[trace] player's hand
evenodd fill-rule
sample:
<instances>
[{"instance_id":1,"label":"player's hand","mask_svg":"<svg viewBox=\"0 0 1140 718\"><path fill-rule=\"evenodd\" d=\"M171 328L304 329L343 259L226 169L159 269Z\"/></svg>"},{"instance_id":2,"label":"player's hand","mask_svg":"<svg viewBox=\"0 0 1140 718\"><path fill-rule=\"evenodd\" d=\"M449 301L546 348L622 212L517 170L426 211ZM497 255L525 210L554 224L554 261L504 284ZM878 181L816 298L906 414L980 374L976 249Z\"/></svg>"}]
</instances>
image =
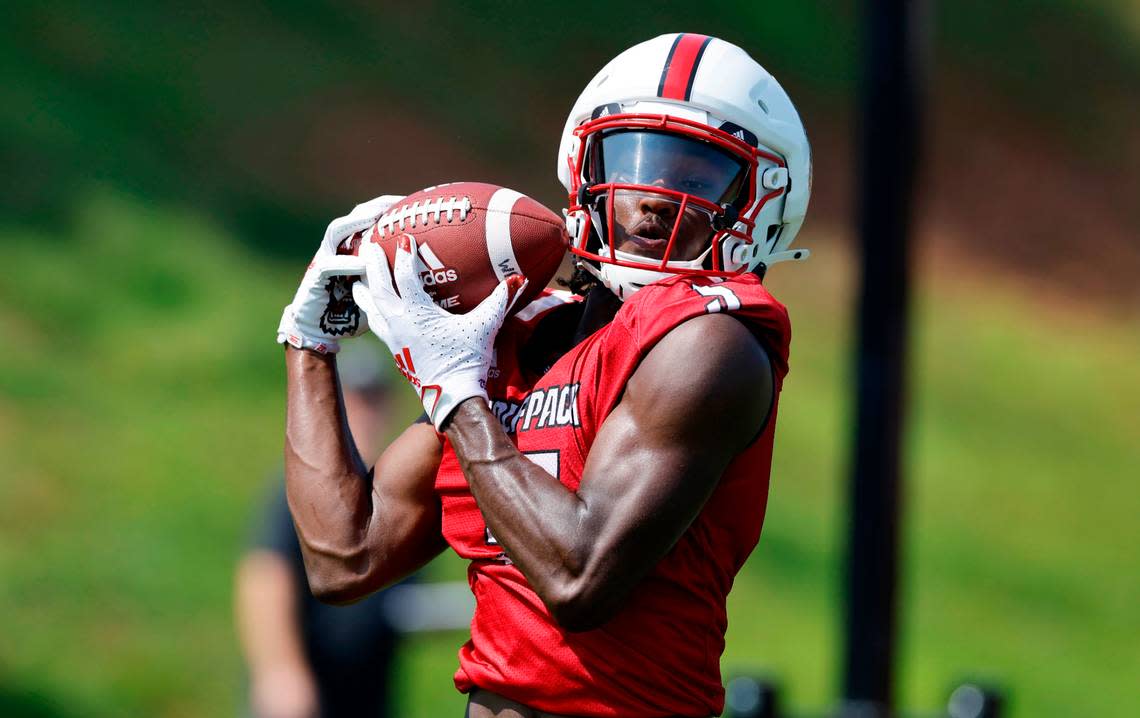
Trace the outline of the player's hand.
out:
<instances>
[{"instance_id":1,"label":"player's hand","mask_svg":"<svg viewBox=\"0 0 1140 718\"><path fill-rule=\"evenodd\" d=\"M345 275L362 273L362 263L355 257L337 257L337 247L357 232L367 229L388 209L404 197L399 195L383 195L357 205L349 214L335 219L328 225L319 247L291 304L285 308L277 332L277 343L288 343L294 347L311 349L320 353L334 353L339 351L339 337L359 335L367 329L366 317L362 316L352 297L350 282Z\"/></svg>"},{"instance_id":2,"label":"player's hand","mask_svg":"<svg viewBox=\"0 0 1140 718\"><path fill-rule=\"evenodd\" d=\"M291 303L285 307L277 332L277 343L287 343L294 347L313 350L319 353L336 353L339 349L339 338L359 335L367 330L367 319L353 299L350 275L364 274L364 261L359 257L326 253L323 245L309 266Z\"/></svg>"},{"instance_id":3,"label":"player's hand","mask_svg":"<svg viewBox=\"0 0 1140 718\"><path fill-rule=\"evenodd\" d=\"M319 251L334 255L338 246L357 232L368 229L386 212L395 204L405 197L401 195L383 195L357 205L349 214L335 219L328 225Z\"/></svg>"},{"instance_id":4,"label":"player's hand","mask_svg":"<svg viewBox=\"0 0 1140 718\"><path fill-rule=\"evenodd\" d=\"M371 242L362 243L360 254L365 264L365 278L353 286L353 294L357 303L367 316L371 328L389 347L401 372L419 393L424 408L437 430L461 401L476 396L486 398L486 374L492 358L494 340L508 313L527 282L519 275L505 278L486 299L466 314L452 314L437 306L423 288L419 278L424 269L413 237L402 235L397 240L394 274L395 286L382 248Z\"/></svg>"}]
</instances>

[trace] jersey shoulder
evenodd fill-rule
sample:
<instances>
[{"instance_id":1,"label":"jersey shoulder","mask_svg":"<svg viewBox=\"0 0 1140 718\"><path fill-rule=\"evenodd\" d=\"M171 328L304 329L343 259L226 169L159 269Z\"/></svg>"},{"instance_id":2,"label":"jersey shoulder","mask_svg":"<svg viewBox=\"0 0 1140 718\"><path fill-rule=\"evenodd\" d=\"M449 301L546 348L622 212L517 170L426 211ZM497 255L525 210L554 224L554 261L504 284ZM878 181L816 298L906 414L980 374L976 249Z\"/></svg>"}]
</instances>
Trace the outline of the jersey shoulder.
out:
<instances>
[{"instance_id":1,"label":"jersey shoulder","mask_svg":"<svg viewBox=\"0 0 1140 718\"><path fill-rule=\"evenodd\" d=\"M769 293L755 274L747 274L727 279L678 275L647 286L636 293L624 305L616 317L639 342L653 343L684 321L701 315L723 313L731 315L746 325L763 343L778 365L786 364L791 332L787 308Z\"/></svg>"}]
</instances>

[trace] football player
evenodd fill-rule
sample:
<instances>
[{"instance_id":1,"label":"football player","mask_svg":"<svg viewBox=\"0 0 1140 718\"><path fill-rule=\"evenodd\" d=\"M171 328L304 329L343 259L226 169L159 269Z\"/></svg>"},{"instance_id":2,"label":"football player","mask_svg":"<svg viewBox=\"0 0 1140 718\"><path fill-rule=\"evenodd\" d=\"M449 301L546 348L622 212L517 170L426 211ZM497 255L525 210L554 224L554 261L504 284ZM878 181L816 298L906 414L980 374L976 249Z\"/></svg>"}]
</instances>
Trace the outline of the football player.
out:
<instances>
[{"instance_id":1,"label":"football player","mask_svg":"<svg viewBox=\"0 0 1140 718\"><path fill-rule=\"evenodd\" d=\"M811 181L809 148L799 115L777 81L741 49L720 39L685 33L657 37L617 55L587 86L569 113L558 153L557 172L568 193L567 224L578 269L571 284L578 296L549 292L508 318L520 281L510 276L476 310L455 316L433 305L416 280L421 263L413 239L402 239L391 270L379 249L366 243L360 258L334 256L336 243L375 219L395 198L378 198L332 226L280 327L288 374L286 445L287 486L313 592L331 602L352 601L411 572L449 546L466 559L477 608L454 681L469 697L468 716L710 716L724 710L719 664L727 625L726 598L736 574L758 541L765 510L778 397L788 367L789 323L785 309L762 286L763 273L775 262L807 257L807 251L789 248L805 216ZM334 355L339 338L361 332L366 323L385 341L424 400L425 416L397 439L369 471L351 444L338 391ZM329 304L328 280L341 275L364 275L352 288L358 312Z\"/></svg>"}]
</instances>

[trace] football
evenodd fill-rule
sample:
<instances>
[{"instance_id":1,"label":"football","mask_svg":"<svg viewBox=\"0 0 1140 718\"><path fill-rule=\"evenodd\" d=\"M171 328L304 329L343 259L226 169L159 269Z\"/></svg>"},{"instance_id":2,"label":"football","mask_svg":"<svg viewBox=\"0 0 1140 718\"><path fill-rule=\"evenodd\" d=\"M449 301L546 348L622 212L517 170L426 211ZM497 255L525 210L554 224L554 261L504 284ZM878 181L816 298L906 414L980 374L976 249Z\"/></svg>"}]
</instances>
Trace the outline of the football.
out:
<instances>
[{"instance_id":1,"label":"football","mask_svg":"<svg viewBox=\"0 0 1140 718\"><path fill-rule=\"evenodd\" d=\"M396 237L406 233L416 239L422 264L421 280L425 289L438 305L454 313L462 314L477 306L507 276L518 273L528 279L529 283L513 311L521 309L543 290L557 271L568 246L568 238L562 218L533 199L513 190L486 183L457 182L430 187L410 195L394 205L370 227L344 240L338 248L338 254L358 254L362 241L371 241L383 247L391 268L395 259Z\"/></svg>"}]
</instances>

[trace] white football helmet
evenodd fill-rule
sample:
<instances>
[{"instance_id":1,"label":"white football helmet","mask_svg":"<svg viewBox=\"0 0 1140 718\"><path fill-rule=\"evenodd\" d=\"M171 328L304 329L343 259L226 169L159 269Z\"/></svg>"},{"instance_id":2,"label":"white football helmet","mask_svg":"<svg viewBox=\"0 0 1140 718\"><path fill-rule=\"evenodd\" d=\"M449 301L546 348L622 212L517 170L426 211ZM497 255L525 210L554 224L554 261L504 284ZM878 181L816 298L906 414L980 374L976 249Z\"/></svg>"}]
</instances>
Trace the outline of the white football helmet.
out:
<instances>
[{"instance_id":1,"label":"white football helmet","mask_svg":"<svg viewBox=\"0 0 1140 718\"><path fill-rule=\"evenodd\" d=\"M558 154L558 176L570 195L565 214L573 252L581 265L621 298L654 281L676 274L726 277L754 270L761 275L775 262L807 258L807 249L788 249L804 220L811 188L810 147L799 115L779 83L743 50L723 40L690 33L662 35L621 52L594 77L576 101L565 124ZM651 213L658 217L631 227L632 217Z\"/></svg>"}]
</instances>

